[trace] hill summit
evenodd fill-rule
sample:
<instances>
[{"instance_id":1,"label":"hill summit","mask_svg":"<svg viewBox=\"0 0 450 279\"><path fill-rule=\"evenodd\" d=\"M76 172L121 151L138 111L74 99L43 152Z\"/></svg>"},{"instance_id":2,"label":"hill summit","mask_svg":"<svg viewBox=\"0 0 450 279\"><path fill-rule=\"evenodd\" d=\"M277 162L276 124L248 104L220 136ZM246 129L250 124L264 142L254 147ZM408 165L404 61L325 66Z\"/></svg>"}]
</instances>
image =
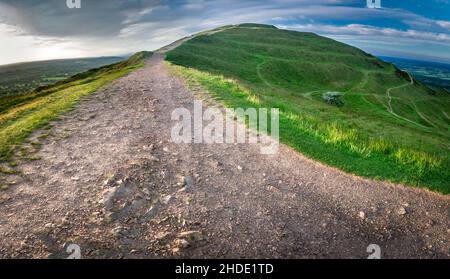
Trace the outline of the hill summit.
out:
<instances>
[{"instance_id":1,"label":"hill summit","mask_svg":"<svg viewBox=\"0 0 450 279\"><path fill-rule=\"evenodd\" d=\"M199 83L228 106L277 107L281 110L281 137L283 141L310 157L359 175L386 179L421 186L425 185L446 192L450 191L448 183L443 177L449 178L450 162L450 96L442 91L436 92L412 78L410 74L357 48L313 33L284 30L268 25L247 23L227 26L200 33L168 53L167 60L174 64L182 67L180 71L193 82Z\"/></svg>"}]
</instances>

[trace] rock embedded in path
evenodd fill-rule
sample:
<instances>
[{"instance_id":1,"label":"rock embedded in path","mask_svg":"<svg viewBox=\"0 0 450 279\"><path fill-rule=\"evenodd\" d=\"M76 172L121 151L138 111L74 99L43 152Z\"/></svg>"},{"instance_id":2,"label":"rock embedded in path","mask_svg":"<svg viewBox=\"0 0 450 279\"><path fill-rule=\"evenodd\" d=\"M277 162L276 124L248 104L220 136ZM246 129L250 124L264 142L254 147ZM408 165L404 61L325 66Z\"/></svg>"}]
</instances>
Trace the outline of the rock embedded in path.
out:
<instances>
[{"instance_id":1,"label":"rock embedded in path","mask_svg":"<svg viewBox=\"0 0 450 279\"><path fill-rule=\"evenodd\" d=\"M44 225L44 228L48 229L52 229L54 226L54 224L52 223L48 223Z\"/></svg>"},{"instance_id":2,"label":"rock embedded in path","mask_svg":"<svg viewBox=\"0 0 450 279\"><path fill-rule=\"evenodd\" d=\"M182 239L175 239L172 245L175 248L179 248L181 249L186 248L190 246L190 242L186 241L188 240Z\"/></svg>"},{"instance_id":3,"label":"rock embedded in path","mask_svg":"<svg viewBox=\"0 0 450 279\"><path fill-rule=\"evenodd\" d=\"M182 176L181 175L180 180L177 184L178 186L185 187L180 190L181 191L185 191L189 189L192 184L193 180L191 176Z\"/></svg>"},{"instance_id":4,"label":"rock embedded in path","mask_svg":"<svg viewBox=\"0 0 450 279\"><path fill-rule=\"evenodd\" d=\"M163 197L160 199L160 201L161 203L166 205L171 201L172 197L171 195L167 195Z\"/></svg>"},{"instance_id":5,"label":"rock embedded in path","mask_svg":"<svg viewBox=\"0 0 450 279\"><path fill-rule=\"evenodd\" d=\"M185 231L187 232L182 232L177 235L178 238L181 238L186 240L190 242L197 242L205 240L205 238L200 231Z\"/></svg>"},{"instance_id":6,"label":"rock embedded in path","mask_svg":"<svg viewBox=\"0 0 450 279\"><path fill-rule=\"evenodd\" d=\"M117 237L118 237L122 236L125 232L125 230L122 226L119 226L115 227L115 228L111 230L111 234Z\"/></svg>"},{"instance_id":7,"label":"rock embedded in path","mask_svg":"<svg viewBox=\"0 0 450 279\"><path fill-rule=\"evenodd\" d=\"M197 231L185 231L187 232L182 232L178 234L176 238L172 243L172 252L177 253L181 251L179 250L185 249L191 247L197 247L201 246L205 243L206 239L201 232Z\"/></svg>"},{"instance_id":8,"label":"rock embedded in path","mask_svg":"<svg viewBox=\"0 0 450 279\"><path fill-rule=\"evenodd\" d=\"M184 179L185 184L183 185L188 187L192 185L192 177L190 176L186 176Z\"/></svg>"},{"instance_id":9,"label":"rock embedded in path","mask_svg":"<svg viewBox=\"0 0 450 279\"><path fill-rule=\"evenodd\" d=\"M364 219L365 219L365 213L362 211L360 211L358 215L359 218Z\"/></svg>"},{"instance_id":10,"label":"rock embedded in path","mask_svg":"<svg viewBox=\"0 0 450 279\"><path fill-rule=\"evenodd\" d=\"M400 215L405 215L407 212L405 208L404 207L400 207L397 211L397 214Z\"/></svg>"}]
</instances>

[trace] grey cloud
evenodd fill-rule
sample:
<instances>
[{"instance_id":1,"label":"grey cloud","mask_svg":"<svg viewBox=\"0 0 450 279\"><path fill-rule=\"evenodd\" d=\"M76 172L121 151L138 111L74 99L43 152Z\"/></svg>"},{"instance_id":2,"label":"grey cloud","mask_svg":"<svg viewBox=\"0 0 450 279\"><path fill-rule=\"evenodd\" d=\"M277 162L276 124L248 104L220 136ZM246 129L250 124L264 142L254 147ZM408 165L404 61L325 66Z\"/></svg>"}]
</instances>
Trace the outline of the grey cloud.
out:
<instances>
[{"instance_id":1,"label":"grey cloud","mask_svg":"<svg viewBox=\"0 0 450 279\"><path fill-rule=\"evenodd\" d=\"M14 17L5 15L0 11L2 21L11 25L18 26L26 32L32 35L39 36L60 36L64 37L69 36L84 37L107 36L113 36L118 34L126 21L127 18L131 17L146 8L161 6L161 1L157 0L134 0L130 1L116 0L82 0L82 9L69 9L66 4L66 0L30 1L32 0L12 1L7 0L0 2L3 11L14 14Z\"/></svg>"},{"instance_id":2,"label":"grey cloud","mask_svg":"<svg viewBox=\"0 0 450 279\"><path fill-rule=\"evenodd\" d=\"M72 43L73 46L92 53L98 54L102 50L110 50L106 53L122 53L145 49L152 50L188 34L222 25L244 22L253 22L279 24L286 24L287 28L293 27L285 22L293 19L298 24L306 25L312 31L323 29L324 22L348 22L341 25L347 26L349 21L359 22L374 19L395 19L417 30L419 33L392 32L397 36L418 38L422 36L427 40L448 41L446 36L437 37L429 32L450 33L450 23L446 21L435 21L407 11L390 9L368 9L364 7L365 0L202 0L82 0L82 9L67 9L66 0L0 0L0 22L7 25L7 31L17 36L25 36L36 37L37 44L56 43ZM381 29L374 29L370 31L380 36L391 36L388 31ZM361 35L355 30L341 29L336 32L346 32L355 36Z\"/></svg>"},{"instance_id":3,"label":"grey cloud","mask_svg":"<svg viewBox=\"0 0 450 279\"><path fill-rule=\"evenodd\" d=\"M323 0L319 1L307 0L283 0L265 1L253 0L249 1L229 0L177 0L173 1L165 0L82 0L82 9L67 9L66 0L0 0L0 21L18 27L26 33L37 36L78 37L113 37L121 34L122 30L138 24L161 23L172 26L176 23L186 23L185 30L196 29L188 22L210 22L216 19L223 19L228 22L235 19L242 20L248 19L258 21L264 21L275 16L285 16L306 14L310 15L324 13L330 15L329 11L317 9L318 5L334 5L355 2L351 1ZM337 7L334 11L338 12L342 9Z\"/></svg>"}]
</instances>

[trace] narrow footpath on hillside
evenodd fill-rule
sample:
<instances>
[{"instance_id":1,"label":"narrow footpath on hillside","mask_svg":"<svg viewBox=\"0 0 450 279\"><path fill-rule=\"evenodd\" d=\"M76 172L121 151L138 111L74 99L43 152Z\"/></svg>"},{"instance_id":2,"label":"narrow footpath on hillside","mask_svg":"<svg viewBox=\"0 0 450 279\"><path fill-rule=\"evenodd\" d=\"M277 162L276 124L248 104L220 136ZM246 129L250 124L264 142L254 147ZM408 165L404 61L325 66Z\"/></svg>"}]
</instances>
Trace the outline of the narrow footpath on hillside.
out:
<instances>
[{"instance_id":1,"label":"narrow footpath on hillside","mask_svg":"<svg viewBox=\"0 0 450 279\"><path fill-rule=\"evenodd\" d=\"M405 121L418 126L422 128L428 129L429 128L418 123L407 118L401 116L394 112L392 105L392 99L391 92L394 90L400 89L406 87L414 85L414 80L411 75L407 72L405 72L409 75L410 82L407 83L399 86L392 87L388 89L387 88L386 94L388 98L388 106L387 108L388 112L397 118L401 119ZM423 120L431 125L431 126L436 127L433 123L432 123L426 118L425 118L423 114L421 114L416 105L413 103L414 108L416 112Z\"/></svg>"},{"instance_id":2,"label":"narrow footpath on hillside","mask_svg":"<svg viewBox=\"0 0 450 279\"><path fill-rule=\"evenodd\" d=\"M79 244L82 258L363 258L368 258L367 247L372 244L380 246L382 258L450 258L450 197L419 189L359 178L310 160L282 144L275 155L262 155L258 144L178 144L171 142L171 114L174 109L183 107L193 111L194 94L186 86L184 81L172 75L164 62L164 54L156 53L144 67L116 81L92 95L54 124L49 137L40 139L42 147L36 155L40 160L24 162L18 167L22 173L10 178L16 180L16 185L0 193L0 258L67 258L67 244ZM39 138L40 130L32 138Z\"/></svg>"}]
</instances>

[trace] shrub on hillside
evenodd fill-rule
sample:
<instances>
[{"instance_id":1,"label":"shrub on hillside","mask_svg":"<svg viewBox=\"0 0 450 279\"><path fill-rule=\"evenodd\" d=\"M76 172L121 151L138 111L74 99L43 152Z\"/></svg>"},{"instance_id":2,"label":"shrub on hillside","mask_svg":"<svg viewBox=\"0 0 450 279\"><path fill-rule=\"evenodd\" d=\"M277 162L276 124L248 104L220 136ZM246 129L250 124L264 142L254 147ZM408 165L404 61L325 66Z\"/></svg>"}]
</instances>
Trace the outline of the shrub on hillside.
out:
<instances>
[{"instance_id":1,"label":"shrub on hillside","mask_svg":"<svg viewBox=\"0 0 450 279\"><path fill-rule=\"evenodd\" d=\"M344 105L344 102L340 99L342 96L342 94L338 92L327 92L323 94L323 100L327 103L331 105L342 106Z\"/></svg>"}]
</instances>

